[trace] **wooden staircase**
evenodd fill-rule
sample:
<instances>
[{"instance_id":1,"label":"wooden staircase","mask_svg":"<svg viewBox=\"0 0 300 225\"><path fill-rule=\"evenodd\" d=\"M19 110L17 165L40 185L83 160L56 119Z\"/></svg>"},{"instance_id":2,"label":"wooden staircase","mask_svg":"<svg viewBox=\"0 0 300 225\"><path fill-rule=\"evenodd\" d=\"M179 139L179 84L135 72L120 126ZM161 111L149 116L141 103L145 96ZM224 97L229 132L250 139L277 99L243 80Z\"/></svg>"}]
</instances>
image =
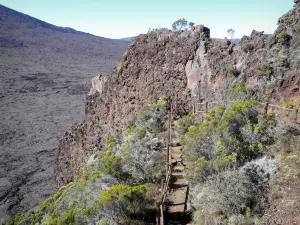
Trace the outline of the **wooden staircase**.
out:
<instances>
[{"instance_id":1,"label":"wooden staircase","mask_svg":"<svg viewBox=\"0 0 300 225\"><path fill-rule=\"evenodd\" d=\"M172 145L170 149L171 159L171 170L172 170L170 183L169 184L169 192L167 196L165 206L166 204L166 224L170 224L187 225L189 220L186 214L186 209L188 197L188 193L189 189L188 182L184 177L184 173L185 167L182 160L182 148L183 148L180 144L179 140L176 139L172 140Z\"/></svg>"},{"instance_id":2,"label":"wooden staircase","mask_svg":"<svg viewBox=\"0 0 300 225\"><path fill-rule=\"evenodd\" d=\"M183 153L182 150L183 148L180 143L180 140L175 137L176 135L175 129L173 129L176 125L176 121L173 121L174 113L174 107L171 106L168 117L169 117L168 121L169 126L168 131L168 141L167 145L165 149L166 167L166 179L162 181L162 185L161 189L162 193L162 199L159 205L157 216L157 225L164 225L168 224L173 225L188 225L191 219L186 213L188 197L189 190L188 181L184 178L185 172L185 165L182 157Z\"/></svg>"}]
</instances>

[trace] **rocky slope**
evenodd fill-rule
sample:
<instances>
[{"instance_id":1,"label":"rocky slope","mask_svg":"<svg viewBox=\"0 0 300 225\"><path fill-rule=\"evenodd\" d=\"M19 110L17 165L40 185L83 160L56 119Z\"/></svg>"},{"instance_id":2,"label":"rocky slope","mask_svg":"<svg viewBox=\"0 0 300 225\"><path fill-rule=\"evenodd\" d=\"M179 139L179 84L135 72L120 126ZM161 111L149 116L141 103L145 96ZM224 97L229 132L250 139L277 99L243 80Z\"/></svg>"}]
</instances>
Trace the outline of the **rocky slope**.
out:
<instances>
[{"instance_id":1,"label":"rocky slope","mask_svg":"<svg viewBox=\"0 0 300 225\"><path fill-rule=\"evenodd\" d=\"M1 128L0 135L0 223L24 207L36 204L46 197L55 192L54 166L57 153L58 139L69 126L82 120L84 113L84 103L91 77L99 73L110 73L113 69L116 62L126 49L128 42L103 38L80 32L67 28L57 27L0 5L0 124Z\"/></svg>"},{"instance_id":2,"label":"rocky slope","mask_svg":"<svg viewBox=\"0 0 300 225\"><path fill-rule=\"evenodd\" d=\"M80 126L80 132L67 131L60 142L56 173L57 186L61 186L73 180L76 175L81 172L84 163L90 155L102 147L102 139L120 130L137 111L141 105L149 99L155 98L163 93L168 92L171 97L177 104L179 113L185 113L191 109L190 103L192 99L199 101L221 101L225 100L230 85L235 82L245 82L252 93L261 101L266 101L280 105L290 101L294 103L300 94L299 86L300 82L299 70L300 52L300 7L298 3L290 12L279 19L279 25L275 33L270 35L255 31L248 37L244 36L238 45L233 44L226 40L220 43L210 39L210 32L208 28L200 26L186 32L158 31L138 36L118 63L116 72L111 75L95 78L102 88L98 91L94 90L87 100L84 122Z\"/></svg>"}]
</instances>

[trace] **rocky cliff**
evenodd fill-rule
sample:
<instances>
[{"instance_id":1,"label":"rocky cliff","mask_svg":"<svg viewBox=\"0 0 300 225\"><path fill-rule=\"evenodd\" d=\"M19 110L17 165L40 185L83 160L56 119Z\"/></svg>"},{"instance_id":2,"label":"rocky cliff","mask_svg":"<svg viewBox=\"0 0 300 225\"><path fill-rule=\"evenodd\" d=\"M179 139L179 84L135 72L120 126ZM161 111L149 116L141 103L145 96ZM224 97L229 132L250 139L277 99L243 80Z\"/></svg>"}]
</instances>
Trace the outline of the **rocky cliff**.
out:
<instances>
[{"instance_id":1,"label":"rocky cliff","mask_svg":"<svg viewBox=\"0 0 300 225\"><path fill-rule=\"evenodd\" d=\"M245 82L253 95L261 101L276 102L277 105L295 101L300 95L299 87L300 83L300 7L298 3L292 10L278 20L278 29L272 34L266 34L254 30L251 35L243 37L240 43L236 45L227 40L221 43L210 39L210 32L208 28L200 26L188 31L158 31L138 36L118 63L116 73L96 79L102 91L92 91L87 98L85 117L84 122L75 129L67 131L60 141L59 154L57 162L56 175L57 186L61 186L73 180L76 174L80 173L85 161L96 151L102 148L102 139L120 130L137 111L142 104L167 92L176 103L178 112L184 114L191 109L191 100L204 101L216 100L221 101L226 100L227 92L231 84L235 82Z\"/></svg>"}]
</instances>

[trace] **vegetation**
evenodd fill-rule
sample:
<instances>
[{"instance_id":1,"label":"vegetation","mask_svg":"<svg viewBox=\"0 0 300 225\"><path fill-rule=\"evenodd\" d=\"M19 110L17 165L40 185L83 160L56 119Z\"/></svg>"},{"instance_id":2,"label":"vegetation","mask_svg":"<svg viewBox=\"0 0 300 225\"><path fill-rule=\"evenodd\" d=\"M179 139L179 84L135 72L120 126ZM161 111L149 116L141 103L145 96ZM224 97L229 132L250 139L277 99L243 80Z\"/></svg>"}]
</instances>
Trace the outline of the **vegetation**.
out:
<instances>
[{"instance_id":1,"label":"vegetation","mask_svg":"<svg viewBox=\"0 0 300 225\"><path fill-rule=\"evenodd\" d=\"M261 158L247 163L238 170L230 170L222 172L212 177L205 185L196 187L193 191L193 195L195 195L194 201L198 206L195 214L194 221L198 224L202 224L201 222L205 217L205 221L210 222L213 224L234 224L238 225L243 224L253 224L253 221L258 219L263 213L263 210L268 203L268 181L273 178L276 171L276 167L275 160L265 157ZM206 213L199 217L199 211L205 211Z\"/></svg>"},{"instance_id":2,"label":"vegetation","mask_svg":"<svg viewBox=\"0 0 300 225\"><path fill-rule=\"evenodd\" d=\"M277 38L279 43L283 45L288 45L290 40L292 39L290 38L292 38L286 30L282 31L279 33Z\"/></svg>"},{"instance_id":3,"label":"vegetation","mask_svg":"<svg viewBox=\"0 0 300 225\"><path fill-rule=\"evenodd\" d=\"M193 182L202 182L207 180L209 176L225 169L234 168L241 165L250 160L258 157L264 149L265 144L272 143L272 138L266 135L267 129L272 124L272 120L271 116L265 117L260 117L256 109L256 102L250 99L239 103L235 103L226 108L224 104L210 111L206 117L204 123L189 127L188 131L183 138L185 156L190 163L187 167L188 172L187 177Z\"/></svg>"},{"instance_id":4,"label":"vegetation","mask_svg":"<svg viewBox=\"0 0 300 225\"><path fill-rule=\"evenodd\" d=\"M188 23L186 19L182 18L179 19L173 22L172 27L173 30L185 30L187 27Z\"/></svg>"},{"instance_id":5,"label":"vegetation","mask_svg":"<svg viewBox=\"0 0 300 225\"><path fill-rule=\"evenodd\" d=\"M228 36L229 34L231 41L235 35L235 31L231 28L227 30Z\"/></svg>"},{"instance_id":6,"label":"vegetation","mask_svg":"<svg viewBox=\"0 0 300 225\"><path fill-rule=\"evenodd\" d=\"M290 25L292 21L293 18L291 17L286 16L284 19L284 24L286 25Z\"/></svg>"},{"instance_id":7,"label":"vegetation","mask_svg":"<svg viewBox=\"0 0 300 225\"><path fill-rule=\"evenodd\" d=\"M296 32L300 33L300 22L299 22L295 24L294 28Z\"/></svg>"},{"instance_id":8,"label":"vegetation","mask_svg":"<svg viewBox=\"0 0 300 225\"><path fill-rule=\"evenodd\" d=\"M290 103L287 103L283 106L288 109L293 109L294 107L294 105Z\"/></svg>"},{"instance_id":9,"label":"vegetation","mask_svg":"<svg viewBox=\"0 0 300 225\"><path fill-rule=\"evenodd\" d=\"M231 86L229 93L230 99L233 103L219 106L213 109L204 117L204 121L199 121L195 115L188 115L179 120L177 126L177 131L184 146L184 158L189 162L186 167L186 178L190 181L191 187L190 197L193 210L193 220L194 224L252 224L255 219L259 220L268 202L268 183L275 173L276 169L276 165L274 160L267 157L261 157L268 152L268 146L271 146L275 141L272 131L275 125L273 115L260 115L257 108L257 102L248 96L248 91L244 83L236 83Z\"/></svg>"},{"instance_id":10,"label":"vegetation","mask_svg":"<svg viewBox=\"0 0 300 225\"><path fill-rule=\"evenodd\" d=\"M241 47L242 51L246 53L250 52L254 49L254 45L250 43L241 43Z\"/></svg>"},{"instance_id":11,"label":"vegetation","mask_svg":"<svg viewBox=\"0 0 300 225\"><path fill-rule=\"evenodd\" d=\"M256 66L256 74L260 76L269 76L273 74L273 69L268 63L264 62L259 62Z\"/></svg>"},{"instance_id":12,"label":"vegetation","mask_svg":"<svg viewBox=\"0 0 300 225\"><path fill-rule=\"evenodd\" d=\"M191 28L195 26L195 23L193 22L189 22L189 28Z\"/></svg>"},{"instance_id":13,"label":"vegetation","mask_svg":"<svg viewBox=\"0 0 300 225\"><path fill-rule=\"evenodd\" d=\"M236 76L237 75L239 74L235 66L236 65L231 64L227 64L226 67L227 71Z\"/></svg>"},{"instance_id":14,"label":"vegetation","mask_svg":"<svg viewBox=\"0 0 300 225\"><path fill-rule=\"evenodd\" d=\"M183 18L181 18L173 22L172 27L173 30L187 30L188 27L191 28L195 26L195 23L193 22L189 22L185 19Z\"/></svg>"}]
</instances>

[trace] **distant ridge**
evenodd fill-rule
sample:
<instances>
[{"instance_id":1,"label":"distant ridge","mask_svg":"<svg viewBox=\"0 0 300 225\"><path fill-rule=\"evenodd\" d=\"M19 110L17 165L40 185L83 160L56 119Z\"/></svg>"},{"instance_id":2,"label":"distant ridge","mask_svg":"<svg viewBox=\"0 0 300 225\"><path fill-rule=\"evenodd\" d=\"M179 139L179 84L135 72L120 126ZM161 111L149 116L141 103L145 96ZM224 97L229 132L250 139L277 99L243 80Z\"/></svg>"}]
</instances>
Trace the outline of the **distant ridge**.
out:
<instances>
[{"instance_id":1,"label":"distant ridge","mask_svg":"<svg viewBox=\"0 0 300 225\"><path fill-rule=\"evenodd\" d=\"M132 42L134 37L128 37L124 38L120 38L119 40L122 40Z\"/></svg>"},{"instance_id":2,"label":"distant ridge","mask_svg":"<svg viewBox=\"0 0 300 225\"><path fill-rule=\"evenodd\" d=\"M236 39L232 39L231 41L236 44L238 44L239 43L241 39L237 38ZM215 40L219 42L225 41L224 40L224 38L212 38Z\"/></svg>"}]
</instances>

